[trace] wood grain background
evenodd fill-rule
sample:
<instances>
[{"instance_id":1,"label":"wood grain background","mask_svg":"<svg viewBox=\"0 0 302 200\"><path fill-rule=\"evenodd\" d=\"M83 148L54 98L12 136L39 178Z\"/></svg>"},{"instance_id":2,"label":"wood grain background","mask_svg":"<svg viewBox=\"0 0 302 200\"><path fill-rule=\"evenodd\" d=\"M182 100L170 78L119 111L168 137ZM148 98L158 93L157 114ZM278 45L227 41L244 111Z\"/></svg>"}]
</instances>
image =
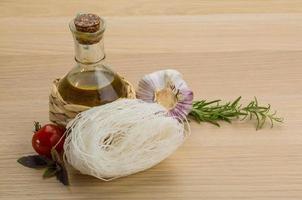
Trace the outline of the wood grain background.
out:
<instances>
[{"instance_id":1,"label":"wood grain background","mask_svg":"<svg viewBox=\"0 0 302 200\"><path fill-rule=\"evenodd\" d=\"M39 1L29 0L12 1L0 0L0 179L0 199L174 199L217 199L221 200L234 199L269 199L273 200L302 199L302 36L302 0L211 0L189 1L179 0L153 1L131 0L73 1ZM71 174L71 186L67 188L58 183L55 179L42 180L41 171L24 168L16 163L16 159L22 155L34 153L31 146L32 124L36 119L42 122L48 122L48 96L52 79L64 75L73 65L73 43L68 27L69 20L79 11L93 12L104 16L107 21L107 28L105 36L105 46L109 64L135 84L144 74L160 69L173 68L182 72L188 83L194 91L196 99L220 99L231 100L241 95L245 103L256 95L262 103L270 103L285 119L285 123L272 129L268 127L256 132L254 122L236 122L230 125L224 123L220 129L209 124L192 124L192 134L181 148L165 161L150 170L110 182L103 182L91 177L81 175L75 172Z\"/></svg>"}]
</instances>

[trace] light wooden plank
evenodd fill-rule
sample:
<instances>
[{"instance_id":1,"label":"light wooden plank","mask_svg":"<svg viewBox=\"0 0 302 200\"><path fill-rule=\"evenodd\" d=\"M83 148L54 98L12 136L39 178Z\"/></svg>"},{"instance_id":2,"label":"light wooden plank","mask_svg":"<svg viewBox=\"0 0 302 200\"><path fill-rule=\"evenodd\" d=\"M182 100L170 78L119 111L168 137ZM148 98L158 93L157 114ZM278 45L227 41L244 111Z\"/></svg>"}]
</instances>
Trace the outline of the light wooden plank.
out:
<instances>
[{"instance_id":1,"label":"light wooden plank","mask_svg":"<svg viewBox=\"0 0 302 200\"><path fill-rule=\"evenodd\" d=\"M0 177L0 199L129 199L180 199L229 200L238 199L269 200L302 199L302 118L302 38L302 2L297 0L287 1L243 1L239 0L219 1L137 1L30 1L0 1ZM105 39L105 45L109 63L117 71L124 75L135 85L144 74L163 68L174 68L181 71L195 94L196 99L220 99L231 100L241 95L245 103L256 95L262 103L270 103L285 119L285 123L272 129L267 127L260 131L255 131L254 123L235 122L231 125L223 123L221 129L210 125L192 123L192 134L181 148L165 161L147 171L110 182L104 182L88 176L81 175L71 169L71 186L67 189L54 179L42 180L41 171L24 168L16 163L16 159L22 155L33 153L30 141L32 134L32 121L37 120L46 123L48 119L48 96L52 79L64 75L73 65L73 43L67 25L70 18L80 9L104 14L108 23Z\"/></svg>"},{"instance_id":2,"label":"light wooden plank","mask_svg":"<svg viewBox=\"0 0 302 200\"><path fill-rule=\"evenodd\" d=\"M302 9L300 0L255 0L251 1L245 0L176 0L151 0L153 1L145 0L101 0L87 0L83 1L79 0L66 0L62 1L52 0L45 0L42 2L38 0L20 0L16 1L6 0L0 0L0 16L37 17L51 17L66 16L70 17L79 12L93 12L105 16L130 16L153 15L198 15L207 14L230 13L300 13Z\"/></svg>"}]
</instances>

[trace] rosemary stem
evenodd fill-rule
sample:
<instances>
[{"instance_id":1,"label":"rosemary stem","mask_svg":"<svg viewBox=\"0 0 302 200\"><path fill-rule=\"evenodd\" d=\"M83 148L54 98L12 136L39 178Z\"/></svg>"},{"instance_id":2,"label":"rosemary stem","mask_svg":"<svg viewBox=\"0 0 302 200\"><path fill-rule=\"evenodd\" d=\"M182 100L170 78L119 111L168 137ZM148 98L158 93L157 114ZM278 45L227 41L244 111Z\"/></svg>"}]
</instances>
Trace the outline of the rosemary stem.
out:
<instances>
[{"instance_id":1,"label":"rosemary stem","mask_svg":"<svg viewBox=\"0 0 302 200\"><path fill-rule=\"evenodd\" d=\"M256 128L257 130L262 128L268 120L271 124L271 127L273 127L275 121L280 123L283 122L283 118L277 117L275 112L271 112L271 105L263 106L259 106L258 101L256 97L245 106L243 106L240 103L241 97L239 97L232 102L229 102L222 104L220 100L209 101L203 100L193 102L192 111L188 114L191 118L198 122L208 122L220 127L218 121L225 121L229 123L233 120L238 119L244 120L247 119L251 120L256 118Z\"/></svg>"}]
</instances>

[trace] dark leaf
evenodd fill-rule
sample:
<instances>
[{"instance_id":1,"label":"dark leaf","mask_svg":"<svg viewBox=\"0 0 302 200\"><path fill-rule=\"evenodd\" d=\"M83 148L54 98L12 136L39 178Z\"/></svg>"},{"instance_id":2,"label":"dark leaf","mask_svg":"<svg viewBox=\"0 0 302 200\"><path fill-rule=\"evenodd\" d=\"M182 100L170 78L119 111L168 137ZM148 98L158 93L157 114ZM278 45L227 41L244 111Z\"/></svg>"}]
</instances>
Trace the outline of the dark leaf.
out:
<instances>
[{"instance_id":1,"label":"dark leaf","mask_svg":"<svg viewBox=\"0 0 302 200\"><path fill-rule=\"evenodd\" d=\"M52 157L56 164L56 172L57 170L56 176L59 181L65 185L69 185L69 183L68 174L63 161L60 156L58 152L54 149L52 149L51 152Z\"/></svg>"},{"instance_id":2,"label":"dark leaf","mask_svg":"<svg viewBox=\"0 0 302 200\"><path fill-rule=\"evenodd\" d=\"M68 174L66 169L64 165L59 165L61 164L57 163L57 171L56 176L59 181L63 184L65 185L69 185L69 183Z\"/></svg>"},{"instance_id":3,"label":"dark leaf","mask_svg":"<svg viewBox=\"0 0 302 200\"><path fill-rule=\"evenodd\" d=\"M47 167L48 163L49 165L50 160L43 156L37 155L32 155L30 156L25 156L18 159L17 161L24 166L31 168L43 168Z\"/></svg>"},{"instance_id":4,"label":"dark leaf","mask_svg":"<svg viewBox=\"0 0 302 200\"><path fill-rule=\"evenodd\" d=\"M55 176L57 172L57 170L55 166L50 166L52 167L47 168L44 173L43 176L43 178L49 178Z\"/></svg>"}]
</instances>

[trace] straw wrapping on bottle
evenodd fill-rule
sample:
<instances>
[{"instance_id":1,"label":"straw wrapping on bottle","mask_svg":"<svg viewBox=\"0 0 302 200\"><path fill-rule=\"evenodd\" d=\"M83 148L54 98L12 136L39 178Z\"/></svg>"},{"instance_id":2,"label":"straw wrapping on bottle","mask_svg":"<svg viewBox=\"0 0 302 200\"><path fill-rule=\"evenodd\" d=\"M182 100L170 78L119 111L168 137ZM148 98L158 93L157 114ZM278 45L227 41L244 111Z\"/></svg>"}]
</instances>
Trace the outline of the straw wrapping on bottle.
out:
<instances>
[{"instance_id":1,"label":"straw wrapping on bottle","mask_svg":"<svg viewBox=\"0 0 302 200\"><path fill-rule=\"evenodd\" d=\"M55 79L53 82L50 96L49 97L49 119L56 124L66 126L67 123L71 120L79 113L83 111L87 110L92 107L90 107L81 105L71 104L67 103L61 96L58 90L58 84L60 79ZM132 84L122 77L120 77L124 85L124 89L125 89L126 98L131 99L137 98L136 97L136 95L135 90Z\"/></svg>"}]
</instances>

